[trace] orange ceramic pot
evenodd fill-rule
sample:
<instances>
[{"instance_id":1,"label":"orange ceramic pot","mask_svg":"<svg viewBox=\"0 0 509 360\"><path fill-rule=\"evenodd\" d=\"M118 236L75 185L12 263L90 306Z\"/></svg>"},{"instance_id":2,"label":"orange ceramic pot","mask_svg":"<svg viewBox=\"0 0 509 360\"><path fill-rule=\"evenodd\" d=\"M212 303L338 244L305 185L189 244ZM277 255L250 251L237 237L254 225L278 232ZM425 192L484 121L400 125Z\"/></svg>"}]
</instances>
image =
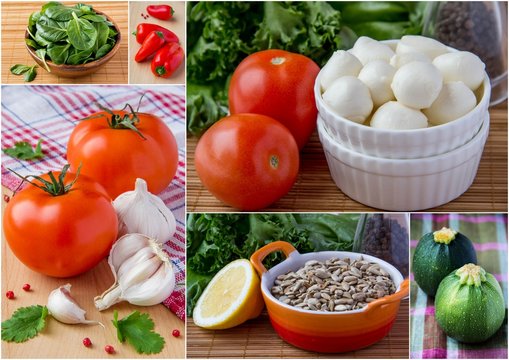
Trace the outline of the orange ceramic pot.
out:
<instances>
[{"instance_id":1,"label":"orange ceramic pot","mask_svg":"<svg viewBox=\"0 0 509 360\"><path fill-rule=\"evenodd\" d=\"M281 241L277 241L264 246L252 255L251 262L261 277L261 290L273 328L282 339L295 346L307 350L319 352L346 352L366 347L382 339L390 330L396 317L401 299L408 296L409 291L408 282L395 267L384 261L375 257L358 253L333 251L329 251L301 254L289 243ZM367 261L378 263L383 269L389 273L396 286L397 290L394 294L378 299L370 303L363 309L340 312L322 312L302 309L280 302L271 294L270 290L277 276L291 271L295 271L304 266L307 261L314 260L324 261L334 257L343 258L358 259L362 256ZM264 267L263 260L266 256L275 251L281 251L286 255L287 259L269 270Z\"/></svg>"}]
</instances>

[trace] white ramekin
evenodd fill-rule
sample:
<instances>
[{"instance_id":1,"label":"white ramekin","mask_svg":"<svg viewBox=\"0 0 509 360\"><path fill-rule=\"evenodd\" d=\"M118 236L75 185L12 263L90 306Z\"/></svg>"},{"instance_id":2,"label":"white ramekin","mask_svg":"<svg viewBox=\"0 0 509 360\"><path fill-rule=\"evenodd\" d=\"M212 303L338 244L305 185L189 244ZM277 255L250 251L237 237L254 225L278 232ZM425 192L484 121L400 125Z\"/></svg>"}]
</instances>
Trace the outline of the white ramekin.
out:
<instances>
[{"instance_id":1,"label":"white ramekin","mask_svg":"<svg viewBox=\"0 0 509 360\"><path fill-rule=\"evenodd\" d=\"M332 138L325 128L323 119L318 116L318 133L324 149L331 175L336 184L346 195L359 202L375 208L394 211L413 211L422 210L442 205L458 197L470 187L476 175L479 163L489 131L489 114L486 110L484 114L484 122L479 132L467 143L462 146L444 154L418 159L389 159L371 156L356 152Z\"/></svg>"},{"instance_id":2,"label":"white ramekin","mask_svg":"<svg viewBox=\"0 0 509 360\"><path fill-rule=\"evenodd\" d=\"M424 129L408 130L390 130L374 128L351 121L333 112L323 100L321 95L320 86L322 72L321 70L315 81L314 91L316 105L320 115L324 121L324 125L333 138L355 151L373 156L394 159L412 159L432 156L448 152L465 144L477 134L481 126L484 115L489 107L491 87L487 73L481 88L475 93L479 103L474 109L460 118L445 124ZM389 40L384 42L392 46L397 45L397 40ZM448 48L452 51L458 51L452 48Z\"/></svg>"}]
</instances>

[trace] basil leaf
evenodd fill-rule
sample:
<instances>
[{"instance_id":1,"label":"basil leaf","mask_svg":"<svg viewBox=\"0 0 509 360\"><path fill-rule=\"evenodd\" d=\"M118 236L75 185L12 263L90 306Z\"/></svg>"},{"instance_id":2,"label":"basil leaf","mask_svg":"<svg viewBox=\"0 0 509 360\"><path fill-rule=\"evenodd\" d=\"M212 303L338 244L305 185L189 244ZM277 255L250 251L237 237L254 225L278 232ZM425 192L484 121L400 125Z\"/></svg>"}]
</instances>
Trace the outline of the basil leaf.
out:
<instances>
[{"instance_id":1,"label":"basil leaf","mask_svg":"<svg viewBox=\"0 0 509 360\"><path fill-rule=\"evenodd\" d=\"M53 63L57 64L64 64L69 56L69 51L71 48L71 44L68 43L62 44L53 43L47 46L47 54L50 58Z\"/></svg>"},{"instance_id":2,"label":"basil leaf","mask_svg":"<svg viewBox=\"0 0 509 360\"><path fill-rule=\"evenodd\" d=\"M20 64L16 64L10 68L10 72L15 75L20 75L30 70L30 67L25 65Z\"/></svg>"},{"instance_id":3,"label":"basil leaf","mask_svg":"<svg viewBox=\"0 0 509 360\"><path fill-rule=\"evenodd\" d=\"M103 46L99 48L97 52L96 51L95 60L96 60L104 56L111 51L112 47L110 44L104 44Z\"/></svg>"},{"instance_id":4,"label":"basil leaf","mask_svg":"<svg viewBox=\"0 0 509 360\"><path fill-rule=\"evenodd\" d=\"M24 80L25 82L29 82L33 81L36 77L37 74L36 69L36 65L35 65L31 67L30 68L27 72L25 72L24 76Z\"/></svg>"},{"instance_id":5,"label":"basil leaf","mask_svg":"<svg viewBox=\"0 0 509 360\"><path fill-rule=\"evenodd\" d=\"M72 13L73 19L69 23L67 30L68 38L69 42L78 50L86 50L91 49L94 45L97 39L97 31L95 27L88 20L77 17L75 13Z\"/></svg>"},{"instance_id":6,"label":"basil leaf","mask_svg":"<svg viewBox=\"0 0 509 360\"><path fill-rule=\"evenodd\" d=\"M41 37L50 42L57 42L63 40L67 35L67 31L64 27L63 29L58 22L43 15L39 20L36 25L37 32Z\"/></svg>"},{"instance_id":7,"label":"basil leaf","mask_svg":"<svg viewBox=\"0 0 509 360\"><path fill-rule=\"evenodd\" d=\"M48 66L45 59L47 51L46 49L39 49L36 51L36 55L42 60L44 68L49 72L51 72L51 71Z\"/></svg>"}]
</instances>

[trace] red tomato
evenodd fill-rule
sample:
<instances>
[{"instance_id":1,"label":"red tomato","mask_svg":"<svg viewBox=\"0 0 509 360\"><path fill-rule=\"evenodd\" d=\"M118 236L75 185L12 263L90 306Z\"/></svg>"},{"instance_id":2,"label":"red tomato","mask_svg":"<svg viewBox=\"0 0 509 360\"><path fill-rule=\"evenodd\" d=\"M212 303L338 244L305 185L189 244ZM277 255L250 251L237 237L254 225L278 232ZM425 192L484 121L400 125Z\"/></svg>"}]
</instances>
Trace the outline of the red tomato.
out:
<instances>
[{"instance_id":1,"label":"red tomato","mask_svg":"<svg viewBox=\"0 0 509 360\"><path fill-rule=\"evenodd\" d=\"M74 171L82 164L81 173L90 177L103 185L113 199L123 192L133 190L136 178L142 178L147 182L149 191L155 194L159 193L169 185L176 172L178 164L178 149L174 135L162 120L155 116L143 113L137 113L140 122L134 125L140 133L123 127L111 128L108 122L113 116L103 111L94 114L80 122L73 131L68 142L67 159ZM112 111L116 115L123 117L128 113L124 111Z\"/></svg>"},{"instance_id":2,"label":"red tomato","mask_svg":"<svg viewBox=\"0 0 509 360\"><path fill-rule=\"evenodd\" d=\"M277 120L287 127L294 137L300 149L307 143L316 126L317 116L317 111L313 89L316 76L320 70L317 64L305 56L281 50L264 50L250 55L242 61L233 73L229 89L229 105L231 114L244 113L253 113L266 115Z\"/></svg>"},{"instance_id":3,"label":"red tomato","mask_svg":"<svg viewBox=\"0 0 509 360\"><path fill-rule=\"evenodd\" d=\"M204 186L218 199L229 205L242 210L256 210L264 208L281 198L290 190L296 179L299 166L299 151L294 139L291 134L282 124L267 116L255 114L236 114L222 119L213 125L199 140L195 153L195 162L196 170Z\"/></svg>"},{"instance_id":4,"label":"red tomato","mask_svg":"<svg viewBox=\"0 0 509 360\"><path fill-rule=\"evenodd\" d=\"M61 195L54 196L30 184L14 196L6 206L3 219L3 227L6 240L14 254L21 262L34 271L47 275L57 277L68 277L80 274L92 268L108 255L111 246L116 239L118 228L118 220L109 196L103 187L96 182L80 174L69 192ZM64 184L68 184L75 179L76 175L68 172L64 178ZM50 181L49 175L42 175L43 179ZM33 181L37 184L42 184L37 180ZM58 178L59 172L53 174Z\"/></svg>"}]
</instances>

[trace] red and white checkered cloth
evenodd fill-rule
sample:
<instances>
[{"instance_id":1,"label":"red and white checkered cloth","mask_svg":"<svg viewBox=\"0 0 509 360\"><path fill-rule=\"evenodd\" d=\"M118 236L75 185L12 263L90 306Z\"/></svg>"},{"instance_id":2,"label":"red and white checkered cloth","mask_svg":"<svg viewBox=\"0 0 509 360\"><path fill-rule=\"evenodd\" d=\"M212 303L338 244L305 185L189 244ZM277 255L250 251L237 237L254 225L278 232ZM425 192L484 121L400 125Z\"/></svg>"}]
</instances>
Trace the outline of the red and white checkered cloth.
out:
<instances>
[{"instance_id":1,"label":"red and white checkered cloth","mask_svg":"<svg viewBox=\"0 0 509 360\"><path fill-rule=\"evenodd\" d=\"M140 108L144 112L151 113L163 119L175 135L179 148L179 163L176 175L169 187L159 195L174 214L177 222L177 230L173 239L164 245L170 256L175 270L177 286L171 296L163 303L183 321L185 314L185 203L185 88L181 86L142 87L138 86L2 86L2 148L11 147L18 141L26 141L35 146L38 140L42 139L45 156L42 160L26 161L14 159L2 153L2 184L13 191L20 184L20 180L6 169L9 168L23 175L46 173L51 170L60 170L65 164L66 145L71 132L79 120L99 110L95 103L114 109L122 108L126 103L136 106L141 96L145 94Z\"/></svg>"}]
</instances>

